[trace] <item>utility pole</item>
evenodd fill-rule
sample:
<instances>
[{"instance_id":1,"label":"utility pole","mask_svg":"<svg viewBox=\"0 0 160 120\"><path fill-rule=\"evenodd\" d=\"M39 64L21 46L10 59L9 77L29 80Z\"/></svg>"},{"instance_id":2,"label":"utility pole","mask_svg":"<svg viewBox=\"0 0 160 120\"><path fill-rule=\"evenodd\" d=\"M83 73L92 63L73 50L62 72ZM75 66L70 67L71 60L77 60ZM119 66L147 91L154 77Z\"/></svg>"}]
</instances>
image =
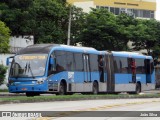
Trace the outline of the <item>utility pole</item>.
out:
<instances>
[{"instance_id":1,"label":"utility pole","mask_svg":"<svg viewBox=\"0 0 160 120\"><path fill-rule=\"evenodd\" d=\"M70 36L71 32L71 10L72 10L70 6L69 17L68 30L68 34L67 45L70 45L70 38L71 34Z\"/></svg>"}]
</instances>

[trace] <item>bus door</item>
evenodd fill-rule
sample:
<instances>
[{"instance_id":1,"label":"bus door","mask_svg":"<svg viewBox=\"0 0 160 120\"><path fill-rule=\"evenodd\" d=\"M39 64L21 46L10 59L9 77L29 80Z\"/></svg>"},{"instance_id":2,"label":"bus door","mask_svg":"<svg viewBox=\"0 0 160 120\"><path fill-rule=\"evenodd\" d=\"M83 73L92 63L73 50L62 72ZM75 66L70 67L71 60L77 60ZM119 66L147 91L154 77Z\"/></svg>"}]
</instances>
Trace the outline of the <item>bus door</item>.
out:
<instances>
[{"instance_id":1,"label":"bus door","mask_svg":"<svg viewBox=\"0 0 160 120\"><path fill-rule=\"evenodd\" d=\"M136 83L136 63L135 59L132 58L130 59L131 61L130 60L131 64L130 63L131 67L132 78L132 82L135 83Z\"/></svg>"},{"instance_id":2,"label":"bus door","mask_svg":"<svg viewBox=\"0 0 160 120\"><path fill-rule=\"evenodd\" d=\"M128 63L130 67L132 78L131 76L132 82L130 83L136 83L136 63L134 58L130 58L128 59L129 63Z\"/></svg>"},{"instance_id":3,"label":"bus door","mask_svg":"<svg viewBox=\"0 0 160 120\"><path fill-rule=\"evenodd\" d=\"M107 53L105 63L106 61L106 65L107 77L107 84L106 82L107 86L107 92L114 92L115 90L115 85L114 70L114 64L113 60L114 62L113 58L113 54L111 53Z\"/></svg>"},{"instance_id":4,"label":"bus door","mask_svg":"<svg viewBox=\"0 0 160 120\"><path fill-rule=\"evenodd\" d=\"M146 83L151 83L151 63L150 65L151 61L150 59L145 59L145 63L146 77Z\"/></svg>"},{"instance_id":5,"label":"bus door","mask_svg":"<svg viewBox=\"0 0 160 120\"><path fill-rule=\"evenodd\" d=\"M99 80L100 82L104 82L104 64L105 66L104 61L104 56L103 55L99 55L98 57L98 61L99 73Z\"/></svg>"},{"instance_id":6,"label":"bus door","mask_svg":"<svg viewBox=\"0 0 160 120\"><path fill-rule=\"evenodd\" d=\"M83 54L83 62L84 66L83 64L84 68L84 82L88 82L91 81L91 77L89 63L89 55L87 54Z\"/></svg>"}]
</instances>

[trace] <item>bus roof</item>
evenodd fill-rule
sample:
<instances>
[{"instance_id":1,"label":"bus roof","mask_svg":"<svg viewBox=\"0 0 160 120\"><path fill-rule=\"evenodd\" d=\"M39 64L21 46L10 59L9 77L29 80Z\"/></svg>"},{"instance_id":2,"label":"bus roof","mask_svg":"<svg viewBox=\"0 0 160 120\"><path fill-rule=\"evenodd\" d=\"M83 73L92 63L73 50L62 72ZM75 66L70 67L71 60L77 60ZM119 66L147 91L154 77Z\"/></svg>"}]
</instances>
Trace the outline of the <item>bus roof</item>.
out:
<instances>
[{"instance_id":1,"label":"bus roof","mask_svg":"<svg viewBox=\"0 0 160 120\"><path fill-rule=\"evenodd\" d=\"M25 48L18 51L17 54L25 54L38 53L49 53L49 52L53 47L58 46L60 45L57 44L34 44L36 45L32 45L28 46Z\"/></svg>"},{"instance_id":2,"label":"bus roof","mask_svg":"<svg viewBox=\"0 0 160 120\"><path fill-rule=\"evenodd\" d=\"M34 53L39 54L44 54L42 53L47 54L50 52L50 51L54 49L55 50L65 50L79 52L99 52L95 49L90 47L85 47L71 46L60 44L34 44L36 45L32 45L20 50L20 51L17 52L17 55L22 54L30 54Z\"/></svg>"},{"instance_id":3,"label":"bus roof","mask_svg":"<svg viewBox=\"0 0 160 120\"><path fill-rule=\"evenodd\" d=\"M121 52L117 51L119 52L115 51L112 51L114 57L115 56L128 57L135 58L139 58L152 59L152 57L150 56L145 55L138 53L133 52L121 51L123 52L119 51Z\"/></svg>"}]
</instances>

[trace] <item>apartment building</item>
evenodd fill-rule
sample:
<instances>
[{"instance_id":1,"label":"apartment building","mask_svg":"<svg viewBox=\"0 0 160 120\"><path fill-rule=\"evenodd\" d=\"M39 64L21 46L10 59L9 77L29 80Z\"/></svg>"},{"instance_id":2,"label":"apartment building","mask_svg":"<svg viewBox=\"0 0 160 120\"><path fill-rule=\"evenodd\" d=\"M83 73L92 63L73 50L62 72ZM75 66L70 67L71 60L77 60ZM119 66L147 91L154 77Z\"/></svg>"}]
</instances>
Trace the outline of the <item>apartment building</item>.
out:
<instances>
[{"instance_id":1,"label":"apartment building","mask_svg":"<svg viewBox=\"0 0 160 120\"><path fill-rule=\"evenodd\" d=\"M149 19L151 18L155 18L156 6L156 0L67 0L67 2L74 5L78 7L81 7L84 11L85 12L89 12L90 10L90 8L104 8L109 9L107 10L113 13L113 14L118 15L122 13L126 13L135 17L136 18L145 18Z\"/></svg>"}]
</instances>

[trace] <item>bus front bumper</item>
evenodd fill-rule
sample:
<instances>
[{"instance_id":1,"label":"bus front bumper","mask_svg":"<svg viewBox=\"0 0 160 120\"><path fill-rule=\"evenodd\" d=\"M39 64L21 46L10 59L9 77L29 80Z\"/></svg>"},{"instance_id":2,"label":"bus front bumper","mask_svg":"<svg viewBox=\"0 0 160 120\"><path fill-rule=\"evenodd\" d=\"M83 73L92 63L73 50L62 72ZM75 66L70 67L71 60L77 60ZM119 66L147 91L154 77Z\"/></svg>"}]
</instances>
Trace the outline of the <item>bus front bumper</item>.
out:
<instances>
[{"instance_id":1,"label":"bus front bumper","mask_svg":"<svg viewBox=\"0 0 160 120\"><path fill-rule=\"evenodd\" d=\"M43 86L45 85L43 84L39 85L33 85L35 86L31 85L26 85L20 86L8 85L9 92L12 93L19 93L32 92L40 92L41 93L49 91L48 90L47 86Z\"/></svg>"}]
</instances>

